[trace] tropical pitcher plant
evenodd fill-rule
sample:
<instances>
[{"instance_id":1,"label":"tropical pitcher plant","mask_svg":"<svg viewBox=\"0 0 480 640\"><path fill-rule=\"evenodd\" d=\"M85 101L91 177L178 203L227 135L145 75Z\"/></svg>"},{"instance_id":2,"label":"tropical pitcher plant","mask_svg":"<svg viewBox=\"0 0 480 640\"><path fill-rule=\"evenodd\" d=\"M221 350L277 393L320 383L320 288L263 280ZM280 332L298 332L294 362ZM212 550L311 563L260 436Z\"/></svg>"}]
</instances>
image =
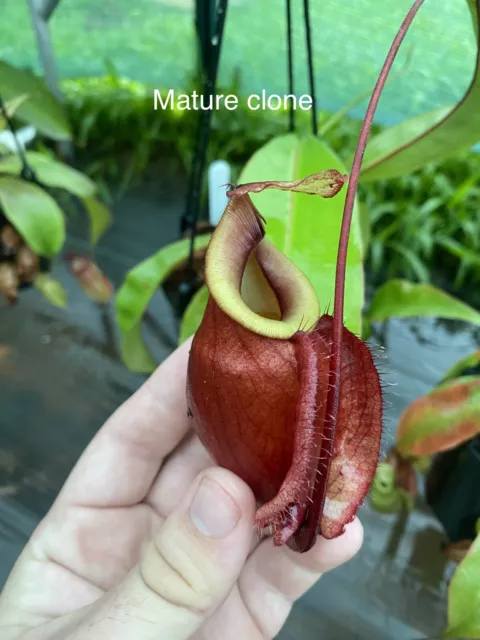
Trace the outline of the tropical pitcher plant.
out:
<instances>
[{"instance_id":1,"label":"tropical pitcher plant","mask_svg":"<svg viewBox=\"0 0 480 640\"><path fill-rule=\"evenodd\" d=\"M294 182L268 181L231 186L228 205L212 237L206 255L206 281L210 297L201 325L194 337L189 358L187 388L189 413L199 438L218 463L236 473L250 485L258 501L256 526L272 531L274 545L284 545L303 553L312 547L318 534L326 538L337 538L354 517L367 492L376 469L382 429L382 394L379 376L367 345L343 325L343 313L348 240L360 168L375 110L388 75L402 41L423 0L416 0L395 38L373 92L359 138L347 190L337 257L333 315L320 313L330 301L319 300L307 277L267 239L264 219L248 195L268 189L294 191L327 198L336 197L348 178L335 170L324 171Z\"/></svg>"}]
</instances>

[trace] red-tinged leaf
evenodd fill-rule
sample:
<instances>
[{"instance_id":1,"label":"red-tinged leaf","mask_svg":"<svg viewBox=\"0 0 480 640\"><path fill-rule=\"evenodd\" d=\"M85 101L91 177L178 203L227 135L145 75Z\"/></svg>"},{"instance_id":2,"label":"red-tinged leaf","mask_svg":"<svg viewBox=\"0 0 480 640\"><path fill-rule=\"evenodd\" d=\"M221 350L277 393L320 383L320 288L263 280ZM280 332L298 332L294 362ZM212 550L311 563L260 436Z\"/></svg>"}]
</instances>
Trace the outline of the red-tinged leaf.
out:
<instances>
[{"instance_id":1,"label":"red-tinged leaf","mask_svg":"<svg viewBox=\"0 0 480 640\"><path fill-rule=\"evenodd\" d=\"M74 254L69 254L66 258L69 268L71 272L86 295L96 302L105 304L111 299L114 293L113 286L96 264L85 256Z\"/></svg>"},{"instance_id":2,"label":"red-tinged leaf","mask_svg":"<svg viewBox=\"0 0 480 640\"><path fill-rule=\"evenodd\" d=\"M226 193L229 197L234 196L245 195L249 193L258 193L266 189L274 189L283 191L296 192L312 195L319 195L325 198L332 198L340 191L349 177L335 169L325 170L295 181L266 181L249 183L236 186L231 190Z\"/></svg>"},{"instance_id":3,"label":"red-tinged leaf","mask_svg":"<svg viewBox=\"0 0 480 640\"><path fill-rule=\"evenodd\" d=\"M397 447L404 456L417 456L428 455L450 449L480 433L480 377L465 377L445 384L410 404L401 416L397 433Z\"/></svg>"}]
</instances>

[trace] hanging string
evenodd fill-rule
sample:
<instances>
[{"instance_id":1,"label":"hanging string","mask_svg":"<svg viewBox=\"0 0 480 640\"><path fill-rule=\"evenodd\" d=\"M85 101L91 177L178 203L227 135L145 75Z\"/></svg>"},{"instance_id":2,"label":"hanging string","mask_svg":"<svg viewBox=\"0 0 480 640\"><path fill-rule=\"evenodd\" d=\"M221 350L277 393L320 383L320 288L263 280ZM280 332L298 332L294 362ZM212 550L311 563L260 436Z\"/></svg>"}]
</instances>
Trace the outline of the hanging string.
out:
<instances>
[{"instance_id":1,"label":"hanging string","mask_svg":"<svg viewBox=\"0 0 480 640\"><path fill-rule=\"evenodd\" d=\"M292 30L292 21L291 0L286 0L286 9L287 31L287 44L288 66L288 92L290 95L294 95L294 85L293 62ZM292 132L295 130L295 111L293 101L290 99L289 120L289 131Z\"/></svg>"},{"instance_id":2,"label":"hanging string","mask_svg":"<svg viewBox=\"0 0 480 640\"><path fill-rule=\"evenodd\" d=\"M186 210L181 223L181 233L190 230L190 245L187 269L187 280L180 287L181 298L179 311L183 314L183 307L187 304L196 286L195 255L195 240L201 204L202 187L207 161L207 155L211 124L213 109L201 110L187 194ZM213 29L208 28L205 49L203 53L204 67L204 84L202 94L203 104L208 106L210 100L214 101L223 35L228 4L228 0L220 0L215 12L213 23ZM211 2L205 2L204 6L206 26L211 24Z\"/></svg>"},{"instance_id":3,"label":"hanging string","mask_svg":"<svg viewBox=\"0 0 480 640\"><path fill-rule=\"evenodd\" d=\"M212 113L213 109L201 110L200 122L198 127L188 191L186 211L184 218L184 231L190 228L192 232L192 246L199 214L201 198L201 191L206 163ZM211 95L214 100L219 62L228 0L221 0L216 12L213 31L209 32L204 57L205 62L203 96L204 104L208 104ZM205 6L207 24L211 23L209 2ZM193 249L191 249L191 256L189 262L191 267L193 264Z\"/></svg>"},{"instance_id":4,"label":"hanging string","mask_svg":"<svg viewBox=\"0 0 480 640\"><path fill-rule=\"evenodd\" d=\"M309 0L304 0L304 16L306 37L307 49L308 67L309 77L310 95L312 99L312 132L316 137L318 133L317 110L317 105L315 88L314 73L313 50L311 31Z\"/></svg>"},{"instance_id":5,"label":"hanging string","mask_svg":"<svg viewBox=\"0 0 480 640\"><path fill-rule=\"evenodd\" d=\"M20 175L23 179L32 182L37 182L35 174L33 170L28 163L26 157L23 147L18 138L14 129L13 124L5 104L1 96L0 97L0 113L6 123L9 130L12 135L18 156L19 156L22 167Z\"/></svg>"}]
</instances>

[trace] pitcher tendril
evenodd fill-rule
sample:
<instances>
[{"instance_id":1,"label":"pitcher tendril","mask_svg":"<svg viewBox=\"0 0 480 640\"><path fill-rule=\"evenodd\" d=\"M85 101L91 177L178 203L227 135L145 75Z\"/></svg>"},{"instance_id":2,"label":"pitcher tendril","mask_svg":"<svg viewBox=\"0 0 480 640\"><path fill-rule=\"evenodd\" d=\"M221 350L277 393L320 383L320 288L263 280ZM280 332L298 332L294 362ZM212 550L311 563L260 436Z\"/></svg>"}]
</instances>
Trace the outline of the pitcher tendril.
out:
<instances>
[{"instance_id":1,"label":"pitcher tendril","mask_svg":"<svg viewBox=\"0 0 480 640\"><path fill-rule=\"evenodd\" d=\"M346 265L347 254L351 223L362 162L375 113L389 74L405 36L424 0L416 0L408 13L397 34L392 44L380 73L369 102L354 156L346 197L342 221L337 262L335 286L333 335L329 383L332 391L327 398L327 423L325 427L326 433L323 439L320 457L324 456L327 461L327 475L330 464L336 418L338 413L340 386L340 368L342 343L342 329L343 323ZM313 498L313 506L309 511L305 524L306 528L318 519L323 508L325 496L317 496L320 484L316 483Z\"/></svg>"}]
</instances>

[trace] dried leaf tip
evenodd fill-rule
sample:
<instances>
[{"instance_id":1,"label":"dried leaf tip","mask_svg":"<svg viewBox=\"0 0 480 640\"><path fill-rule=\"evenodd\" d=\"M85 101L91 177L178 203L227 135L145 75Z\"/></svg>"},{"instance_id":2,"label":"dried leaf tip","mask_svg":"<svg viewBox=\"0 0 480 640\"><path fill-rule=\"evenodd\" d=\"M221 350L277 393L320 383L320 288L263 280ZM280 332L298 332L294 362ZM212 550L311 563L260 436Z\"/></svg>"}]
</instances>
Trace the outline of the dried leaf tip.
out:
<instances>
[{"instance_id":1,"label":"dried leaf tip","mask_svg":"<svg viewBox=\"0 0 480 640\"><path fill-rule=\"evenodd\" d=\"M309 195L319 195L325 198L331 198L338 194L348 179L347 174L341 174L337 169L331 169L316 173L299 180L293 181L267 181L248 183L241 185L227 185L234 188L227 192L227 197L232 197L254 193L258 193L267 189L272 189L302 193Z\"/></svg>"}]
</instances>

